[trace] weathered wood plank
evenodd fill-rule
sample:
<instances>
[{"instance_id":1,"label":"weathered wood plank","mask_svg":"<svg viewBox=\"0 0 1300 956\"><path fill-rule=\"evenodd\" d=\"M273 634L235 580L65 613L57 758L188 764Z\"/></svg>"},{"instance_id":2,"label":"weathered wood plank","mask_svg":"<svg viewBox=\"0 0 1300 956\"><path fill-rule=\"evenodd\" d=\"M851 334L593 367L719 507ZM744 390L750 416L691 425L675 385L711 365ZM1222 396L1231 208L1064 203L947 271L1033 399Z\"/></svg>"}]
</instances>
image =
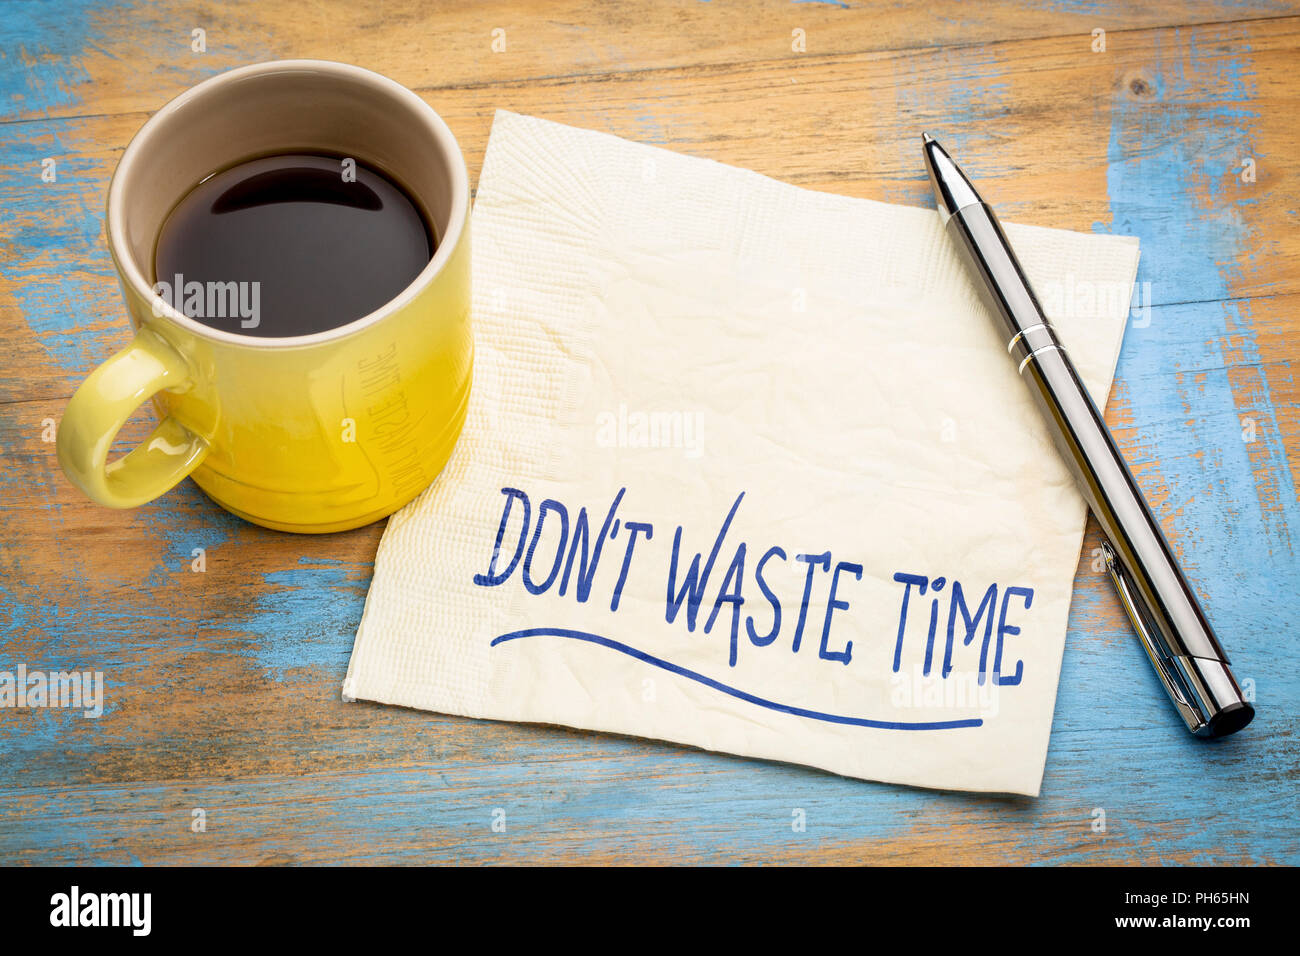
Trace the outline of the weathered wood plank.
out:
<instances>
[{"instance_id":1,"label":"weathered wood plank","mask_svg":"<svg viewBox=\"0 0 1300 956\"><path fill-rule=\"evenodd\" d=\"M1072 801L1053 814L1029 801L922 792L852 781L780 765L755 765L742 760L626 741L604 741L610 759L575 758L562 751L568 734L538 727L532 733L561 752L468 769L452 766L416 766L381 774L359 770L224 780L210 777L127 786L70 787L54 795L47 790L0 791L0 819L22 819L29 828L7 858L14 862L57 864L89 859L118 864L227 863L412 863L435 862L611 863L800 862L946 865L1019 861L1112 863L1279 862L1278 856L1244 836L1229 835L1212 850L1204 845L1204 801L1183 800L1154 820L1128 817L1118 796L1148 774L1149 756L1139 744L1120 754L1129 771L1122 780L1077 788ZM1278 796L1266 792L1257 804L1260 815L1279 820L1287 812ZM1107 833L1092 832L1092 810L1109 805ZM194 808L205 810L207 832L194 834L190 828ZM794 809L803 810L808 829L797 833L791 826ZM505 833L492 831L493 812L504 811ZM1172 769L1194 773L1199 756Z\"/></svg>"},{"instance_id":2,"label":"weathered wood plank","mask_svg":"<svg viewBox=\"0 0 1300 956\"><path fill-rule=\"evenodd\" d=\"M940 4L919 0L873 3L718 0L668 0L650 5L629 0L534 2L510 0L464 4L395 0L360 4L344 0L241 0L197 8L171 0L145 3L104 0L17 0L6 4L0 44L0 120L119 113L154 109L204 76L244 63L291 56L336 59L378 70L413 88L448 88L513 81L796 57L791 31L803 30L807 54L828 55L973 44L999 44L1036 37L1074 35L1086 51L1094 28L1108 31L1271 18L1286 10L1271 2L1162 1L1137 5L1113 1L1038 5L1008 0L975 4ZM192 51L194 29L205 30L205 52Z\"/></svg>"}]
</instances>

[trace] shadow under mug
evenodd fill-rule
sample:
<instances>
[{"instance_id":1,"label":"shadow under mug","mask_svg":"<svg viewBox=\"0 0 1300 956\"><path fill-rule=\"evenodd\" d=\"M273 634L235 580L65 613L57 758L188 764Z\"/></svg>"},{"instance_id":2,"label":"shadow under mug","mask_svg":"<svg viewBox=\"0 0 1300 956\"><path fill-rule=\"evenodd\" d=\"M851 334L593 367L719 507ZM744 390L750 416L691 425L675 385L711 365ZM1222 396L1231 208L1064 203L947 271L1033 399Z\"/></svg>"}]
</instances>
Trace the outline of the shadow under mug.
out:
<instances>
[{"instance_id":1,"label":"shadow under mug","mask_svg":"<svg viewBox=\"0 0 1300 956\"><path fill-rule=\"evenodd\" d=\"M416 496L444 468L463 426L472 378L468 172L458 145L444 121L414 93L384 76L353 66L326 61L294 60L255 64L212 77L177 97L146 122L123 153L108 191L106 235L136 336L132 343L96 368L71 398L58 431L58 457L67 477L93 500L113 508L133 508L165 493L189 474L215 503L249 521L278 530L315 533L352 529L386 516ZM209 327L175 310L153 288L155 242L170 210L203 178L255 155L319 152L355 158L399 181L427 214L438 244L434 256L413 282L382 308L342 326L315 334L277 338L246 336ZM151 435L122 458L107 461L118 430L151 396L160 422Z\"/></svg>"}]
</instances>

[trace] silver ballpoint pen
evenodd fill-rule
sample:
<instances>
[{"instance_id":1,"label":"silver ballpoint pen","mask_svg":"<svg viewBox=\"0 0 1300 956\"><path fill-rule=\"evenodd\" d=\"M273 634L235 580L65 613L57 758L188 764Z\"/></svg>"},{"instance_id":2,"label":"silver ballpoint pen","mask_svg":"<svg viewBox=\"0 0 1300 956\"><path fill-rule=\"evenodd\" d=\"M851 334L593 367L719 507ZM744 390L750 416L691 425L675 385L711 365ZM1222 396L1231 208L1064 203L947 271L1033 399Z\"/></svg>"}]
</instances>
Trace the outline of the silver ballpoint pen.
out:
<instances>
[{"instance_id":1,"label":"silver ballpoint pen","mask_svg":"<svg viewBox=\"0 0 1300 956\"><path fill-rule=\"evenodd\" d=\"M1254 716L1254 706L1243 697L1225 655L1144 498L1028 282L996 217L946 151L929 134L922 134L924 159L946 231L967 266L1006 338L1007 348L1044 416L1055 443L1104 533L1103 556L1122 603L1160 680L1189 730L1200 737L1222 737L1245 727Z\"/></svg>"}]
</instances>

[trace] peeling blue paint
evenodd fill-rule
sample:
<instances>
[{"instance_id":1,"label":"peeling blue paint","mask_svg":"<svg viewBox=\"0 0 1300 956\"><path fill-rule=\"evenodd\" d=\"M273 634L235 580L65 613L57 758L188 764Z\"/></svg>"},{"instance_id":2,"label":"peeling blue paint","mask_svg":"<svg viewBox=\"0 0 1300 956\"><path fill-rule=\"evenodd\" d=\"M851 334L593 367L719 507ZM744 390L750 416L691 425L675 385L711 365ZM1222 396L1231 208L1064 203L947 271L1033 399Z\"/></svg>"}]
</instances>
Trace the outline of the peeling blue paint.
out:
<instances>
[{"instance_id":1,"label":"peeling blue paint","mask_svg":"<svg viewBox=\"0 0 1300 956\"><path fill-rule=\"evenodd\" d=\"M912 180L891 186L886 197L890 201L933 208L934 198L921 161L920 140L922 132L929 132L949 151L976 182L995 171L985 166L982 157L997 151L989 146L996 137L1000 119L1008 110L1009 86L1001 79L1002 67L991 49L977 52L968 49L943 48L900 59L901 72L893 78L897 110L909 134L900 139L900 167L915 170Z\"/></svg>"},{"instance_id":2,"label":"peeling blue paint","mask_svg":"<svg viewBox=\"0 0 1300 956\"><path fill-rule=\"evenodd\" d=\"M58 108L71 106L79 101L79 87L92 81L82 65L82 54L90 42L89 34L93 15L106 6L103 0L8 0L3 6L3 29L0 36L0 122L21 114L42 114Z\"/></svg>"},{"instance_id":3,"label":"peeling blue paint","mask_svg":"<svg viewBox=\"0 0 1300 956\"><path fill-rule=\"evenodd\" d=\"M1120 92L1110 136L1108 182L1113 223L1096 228L1139 237L1143 246L1138 282L1149 282L1157 307L1148 326L1128 329L1116 379L1126 388L1139 446L1158 449L1161 471L1181 512L1174 520L1189 545L1251 547L1235 568L1207 567L1209 587L1222 573L1256 568L1264 582L1281 574L1297 581L1292 528L1300 527L1296 493L1279 434L1266 423L1272 413L1266 376L1260 375L1261 408L1240 409L1225 367L1232 358L1237 364L1258 365L1260 356L1250 321L1250 303L1230 300L1246 259L1258 253L1261 240L1247 223L1258 199L1243 188L1235 173L1243 156L1259 156L1254 140L1253 77L1244 58L1226 61L1189 45L1185 56L1163 54L1152 102L1135 102ZM1256 437L1266 448L1267 469L1277 500L1265 506L1260 502L1247 444L1242 440L1240 416L1251 413L1262 419ZM1187 88L1215 87L1215 95L1204 103L1188 103ZM1189 562L1197 562L1197 547L1189 547ZM1224 353L1227 341L1233 342L1233 357Z\"/></svg>"},{"instance_id":4,"label":"peeling blue paint","mask_svg":"<svg viewBox=\"0 0 1300 956\"><path fill-rule=\"evenodd\" d=\"M318 668L342 682L373 571L373 565L356 566L331 559L303 556L296 567L264 575L264 585L255 596L253 612L242 624L253 637L246 650L268 676L280 680L309 668Z\"/></svg>"},{"instance_id":5,"label":"peeling blue paint","mask_svg":"<svg viewBox=\"0 0 1300 956\"><path fill-rule=\"evenodd\" d=\"M1248 302L1230 300L1244 258L1253 254L1259 240L1249 223L1255 198L1232 184L1240 156L1254 154L1255 93L1248 47L1239 40L1235 59L1201 51L1194 42L1159 47L1148 83L1154 95L1136 100L1121 88L1112 107L1107 188L1113 220L1094 229L1141 237L1139 283L1150 282L1155 306L1148 327L1129 327L1119 362L1115 393L1137 433L1129 451L1149 495L1157 490L1155 477L1141 466L1155 466L1169 496L1162 513L1172 525L1185 568L1242 679L1257 688L1258 717L1244 733L1210 745L1183 733L1134 637L1125 630L1101 635L1081 623L1106 619L1095 604L1112 597L1097 588L1076 587L1045 787L1058 775L1087 782L1071 800L1117 812L1131 800L1134 770L1116 762L1075 776L1060 761L1078 762L1077 741L1097 731L1148 738L1141 785L1156 789L1171 819L1198 819L1205 806L1183 782L1193 778L1218 795L1215 816L1204 820L1206 848L1223 839L1226 828L1249 834L1253 845L1282 859L1297 859L1291 790L1278 782L1260 785L1255 767L1295 767L1286 743L1300 689L1294 666L1276 635L1296 630L1293 597L1300 589L1292 529L1300 528L1300 507L1277 429L1261 425L1258 440L1266 444L1267 481L1277 500L1261 504L1259 478L1240 429L1241 414L1272 415L1265 369L1259 407L1241 408L1226 369L1225 342L1232 340L1237 363L1259 363ZM1066 859L1085 860L1086 851Z\"/></svg>"},{"instance_id":6,"label":"peeling blue paint","mask_svg":"<svg viewBox=\"0 0 1300 956\"><path fill-rule=\"evenodd\" d=\"M103 214L98 205L89 205L107 194L108 172L91 160L78 156L64 143L75 120L43 120L34 122L0 124L0 152L6 163L0 179L12 245L0 259L0 272L8 282L27 325L60 368L70 372L85 372L130 341L130 332L109 255L102 236ZM54 159L56 182L42 182L42 159ZM93 323L87 319L94 314L112 316L109 323Z\"/></svg>"}]
</instances>

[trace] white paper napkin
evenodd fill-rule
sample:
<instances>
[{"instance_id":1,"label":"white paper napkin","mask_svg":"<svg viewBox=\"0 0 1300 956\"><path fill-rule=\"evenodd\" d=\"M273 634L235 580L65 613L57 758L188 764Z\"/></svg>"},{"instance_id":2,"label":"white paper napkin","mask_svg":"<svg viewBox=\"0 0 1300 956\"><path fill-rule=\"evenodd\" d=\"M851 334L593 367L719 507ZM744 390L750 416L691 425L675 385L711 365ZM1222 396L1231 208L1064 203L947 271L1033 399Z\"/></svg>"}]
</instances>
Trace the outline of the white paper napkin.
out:
<instances>
[{"instance_id":1,"label":"white paper napkin","mask_svg":"<svg viewBox=\"0 0 1300 956\"><path fill-rule=\"evenodd\" d=\"M1041 782L1085 509L1005 348L933 212L799 189L747 171L525 116L497 113L472 215L476 372L469 418L452 461L423 495L392 518L383 537L344 689L344 696L474 717L571 725L822 767L844 775L923 786L1036 794ZM1104 405L1120 347L1138 255L1136 240L1012 225L1006 229L1093 397Z\"/></svg>"}]
</instances>

